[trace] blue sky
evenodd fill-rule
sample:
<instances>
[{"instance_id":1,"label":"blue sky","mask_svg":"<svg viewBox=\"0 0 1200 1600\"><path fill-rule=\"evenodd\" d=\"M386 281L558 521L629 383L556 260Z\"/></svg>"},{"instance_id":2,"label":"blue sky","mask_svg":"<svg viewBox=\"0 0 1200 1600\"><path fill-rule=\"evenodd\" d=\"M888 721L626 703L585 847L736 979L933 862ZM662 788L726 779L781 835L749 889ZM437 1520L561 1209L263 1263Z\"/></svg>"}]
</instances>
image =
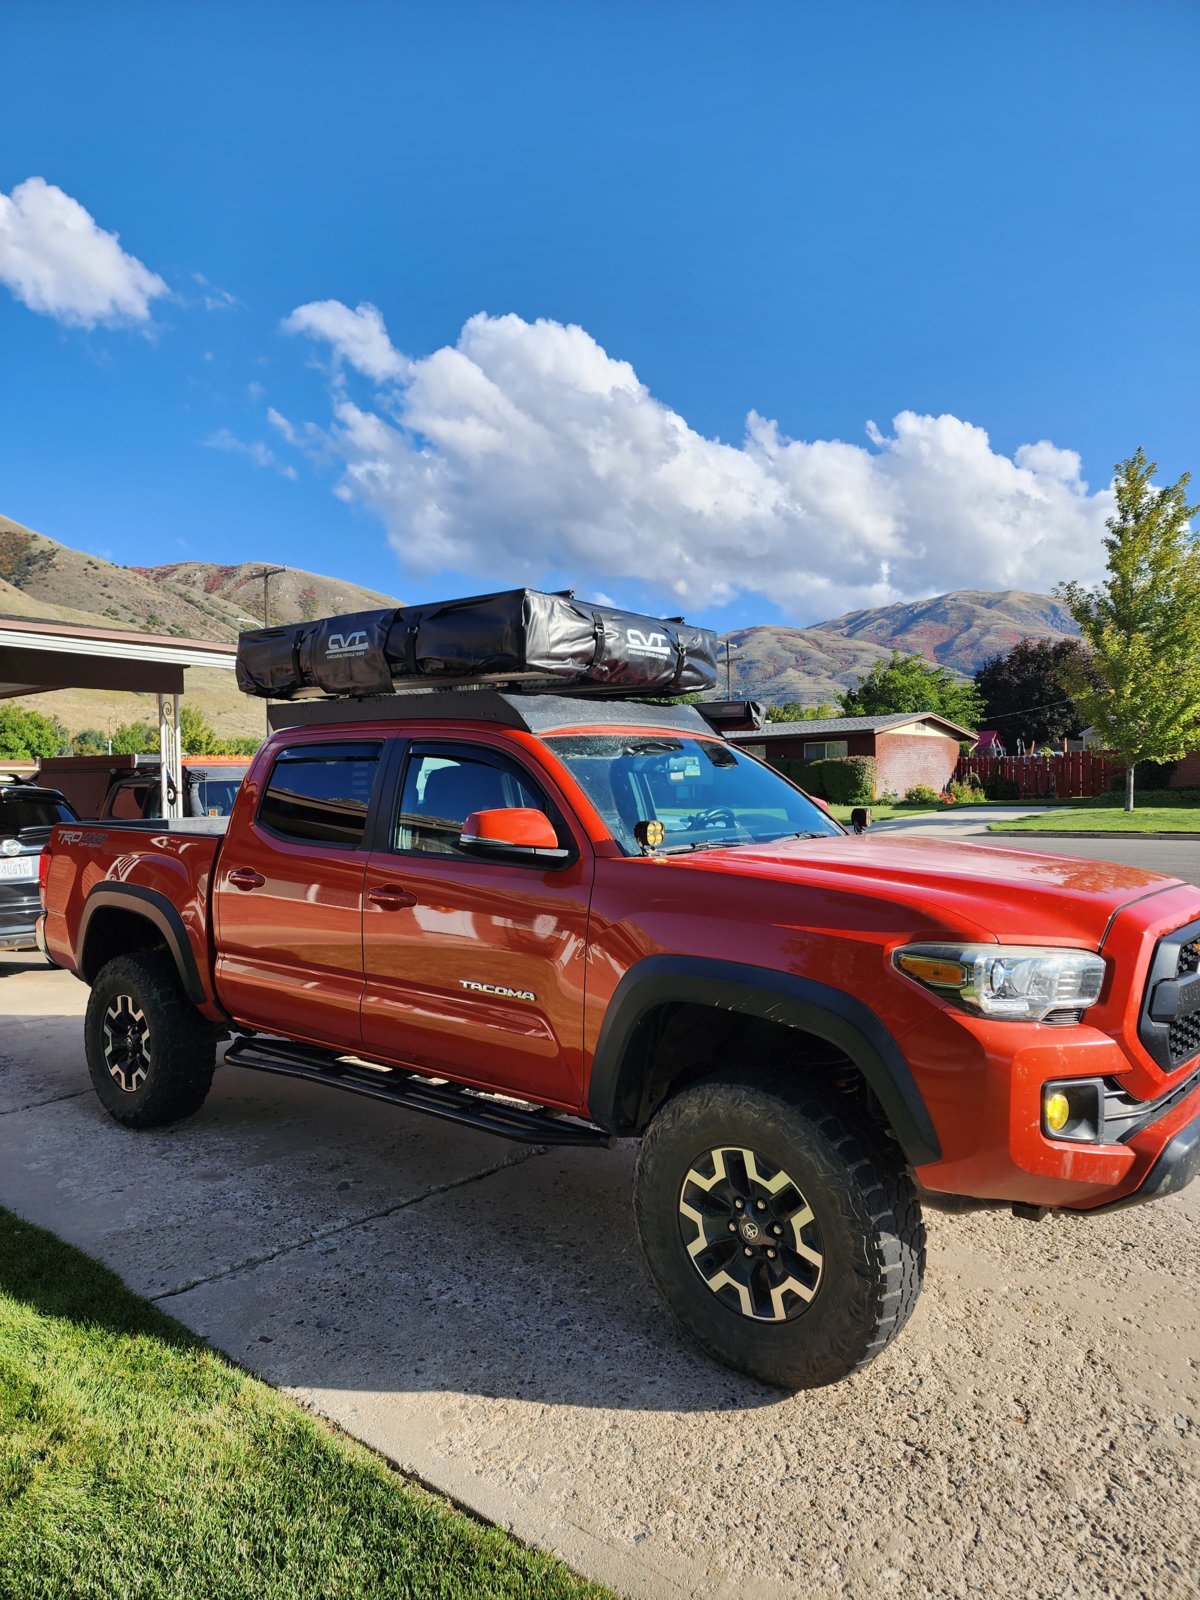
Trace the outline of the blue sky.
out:
<instances>
[{"instance_id":1,"label":"blue sky","mask_svg":"<svg viewBox=\"0 0 1200 1600\"><path fill-rule=\"evenodd\" d=\"M1143 442L1169 476L1197 465L1196 345L1200 227L1194 78L1200 11L1193 3L653 4L108 4L9 2L0 13L6 80L0 215L0 510L44 532L123 562L266 559L344 575L411 599L513 583L554 583L719 624L820 619L860 605L960 588L1047 587L1057 578L1096 574L1111 464ZM64 267L67 196L93 220ZM37 177L65 197L20 188Z\"/></svg>"}]
</instances>

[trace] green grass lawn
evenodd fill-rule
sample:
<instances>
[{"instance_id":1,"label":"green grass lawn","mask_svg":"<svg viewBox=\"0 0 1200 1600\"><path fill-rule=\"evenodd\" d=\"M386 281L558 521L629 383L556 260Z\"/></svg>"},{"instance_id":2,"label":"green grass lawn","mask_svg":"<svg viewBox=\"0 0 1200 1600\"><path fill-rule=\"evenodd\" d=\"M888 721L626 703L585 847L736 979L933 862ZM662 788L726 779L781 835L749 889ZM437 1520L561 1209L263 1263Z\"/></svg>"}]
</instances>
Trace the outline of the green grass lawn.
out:
<instances>
[{"instance_id":1,"label":"green grass lawn","mask_svg":"<svg viewBox=\"0 0 1200 1600\"><path fill-rule=\"evenodd\" d=\"M1110 799L1107 804L1080 804L1072 808L1059 808L1037 815L992 824L987 831L997 833L1057 833L1116 832L1133 834L1146 833L1200 833L1200 807L1175 804L1138 806L1131 814Z\"/></svg>"},{"instance_id":2,"label":"green grass lawn","mask_svg":"<svg viewBox=\"0 0 1200 1600\"><path fill-rule=\"evenodd\" d=\"M177 1323L127 1290L116 1276L60 1240L0 1209L0 1597L4 1600L412 1600L509 1596L537 1600L608 1594L497 1529L476 1523L389 1470L386 1465L208 1348Z\"/></svg>"},{"instance_id":3,"label":"green grass lawn","mask_svg":"<svg viewBox=\"0 0 1200 1600\"><path fill-rule=\"evenodd\" d=\"M946 807L921 803L903 803L889 804L872 802L869 808L875 821L885 820L894 817L950 809ZM845 824L849 824L854 807L847 805L831 804L830 809L835 818Z\"/></svg>"}]
</instances>

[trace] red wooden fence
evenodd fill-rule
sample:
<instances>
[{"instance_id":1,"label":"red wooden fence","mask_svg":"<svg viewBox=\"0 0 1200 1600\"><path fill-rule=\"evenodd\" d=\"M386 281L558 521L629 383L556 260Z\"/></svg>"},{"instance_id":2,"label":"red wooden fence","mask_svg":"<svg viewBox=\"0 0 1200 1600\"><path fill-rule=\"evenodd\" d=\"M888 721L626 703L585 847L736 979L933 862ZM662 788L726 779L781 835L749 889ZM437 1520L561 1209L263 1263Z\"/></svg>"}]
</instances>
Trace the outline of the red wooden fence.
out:
<instances>
[{"instance_id":1,"label":"red wooden fence","mask_svg":"<svg viewBox=\"0 0 1200 1600\"><path fill-rule=\"evenodd\" d=\"M961 756L954 776L961 781L975 774L989 793L996 781L1016 784L1017 798L1089 797L1107 793L1113 775L1123 770L1123 763L1108 753L1086 750L1045 755L997 756Z\"/></svg>"}]
</instances>

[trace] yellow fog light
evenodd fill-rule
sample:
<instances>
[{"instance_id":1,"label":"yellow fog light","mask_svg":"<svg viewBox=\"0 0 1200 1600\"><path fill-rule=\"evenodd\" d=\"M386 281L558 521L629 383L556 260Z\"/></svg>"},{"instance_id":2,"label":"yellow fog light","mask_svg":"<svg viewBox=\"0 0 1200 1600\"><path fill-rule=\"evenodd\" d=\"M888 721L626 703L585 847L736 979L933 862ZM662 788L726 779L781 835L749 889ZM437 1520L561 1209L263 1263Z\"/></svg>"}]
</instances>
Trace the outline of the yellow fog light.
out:
<instances>
[{"instance_id":1,"label":"yellow fog light","mask_svg":"<svg viewBox=\"0 0 1200 1600\"><path fill-rule=\"evenodd\" d=\"M1062 1091L1054 1090L1045 1095L1043 1105L1043 1113L1046 1126L1053 1133L1061 1132L1070 1120L1071 1110L1070 1103L1067 1097Z\"/></svg>"}]
</instances>

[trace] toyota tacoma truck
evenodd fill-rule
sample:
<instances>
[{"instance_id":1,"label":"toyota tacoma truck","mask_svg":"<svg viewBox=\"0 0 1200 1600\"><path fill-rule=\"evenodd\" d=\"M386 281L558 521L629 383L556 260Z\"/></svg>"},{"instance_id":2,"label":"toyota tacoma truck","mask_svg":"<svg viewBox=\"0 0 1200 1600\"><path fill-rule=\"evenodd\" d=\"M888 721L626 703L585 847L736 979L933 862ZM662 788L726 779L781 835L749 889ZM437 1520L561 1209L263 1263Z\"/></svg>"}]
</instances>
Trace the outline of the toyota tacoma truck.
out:
<instances>
[{"instance_id":1,"label":"toyota tacoma truck","mask_svg":"<svg viewBox=\"0 0 1200 1600\"><path fill-rule=\"evenodd\" d=\"M200 1110L222 1045L224 1065L298 1077L546 1146L638 1140L633 1204L646 1266L672 1313L712 1356L770 1384L796 1389L839 1380L882 1352L913 1312L926 1262L922 1205L993 1204L1033 1218L1050 1208L1092 1213L1176 1193L1195 1173L1200 1145L1200 891L1180 880L1116 864L909 836L848 832L787 779L716 734L694 708L478 689L295 705L253 761L227 818L59 825L42 859L44 949L92 987L85 1022L87 1066L104 1109L128 1128L160 1127Z\"/></svg>"}]
</instances>

